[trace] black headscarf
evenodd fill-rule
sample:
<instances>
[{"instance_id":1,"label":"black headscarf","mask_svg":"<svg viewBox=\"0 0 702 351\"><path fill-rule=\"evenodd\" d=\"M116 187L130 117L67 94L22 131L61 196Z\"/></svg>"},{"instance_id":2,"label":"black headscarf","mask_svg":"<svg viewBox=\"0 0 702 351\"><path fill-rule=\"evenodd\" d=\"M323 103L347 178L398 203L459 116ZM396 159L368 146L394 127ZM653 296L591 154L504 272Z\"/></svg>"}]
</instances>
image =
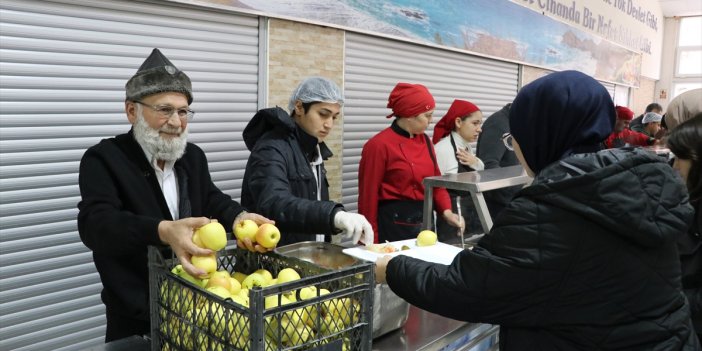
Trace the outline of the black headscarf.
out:
<instances>
[{"instance_id":1,"label":"black headscarf","mask_svg":"<svg viewBox=\"0 0 702 351\"><path fill-rule=\"evenodd\" d=\"M611 98L604 86L592 78L578 71L564 71L550 74L534 81L522 88L513 102L509 114L510 132L518 143L528 165L534 173L538 173L548 165L572 154L599 151L602 142L612 131L616 119L615 108Z\"/></svg>"}]
</instances>

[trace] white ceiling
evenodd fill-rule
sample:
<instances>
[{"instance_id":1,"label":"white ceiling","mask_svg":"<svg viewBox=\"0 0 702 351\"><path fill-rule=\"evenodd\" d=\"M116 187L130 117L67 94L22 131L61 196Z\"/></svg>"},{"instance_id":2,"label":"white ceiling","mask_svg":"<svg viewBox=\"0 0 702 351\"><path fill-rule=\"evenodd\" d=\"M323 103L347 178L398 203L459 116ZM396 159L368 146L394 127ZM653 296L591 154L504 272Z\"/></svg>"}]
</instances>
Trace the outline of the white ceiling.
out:
<instances>
[{"instance_id":1,"label":"white ceiling","mask_svg":"<svg viewBox=\"0 0 702 351\"><path fill-rule=\"evenodd\" d=\"M683 16L702 15L702 0L658 0L661 5L662 11L665 17Z\"/></svg>"}]
</instances>

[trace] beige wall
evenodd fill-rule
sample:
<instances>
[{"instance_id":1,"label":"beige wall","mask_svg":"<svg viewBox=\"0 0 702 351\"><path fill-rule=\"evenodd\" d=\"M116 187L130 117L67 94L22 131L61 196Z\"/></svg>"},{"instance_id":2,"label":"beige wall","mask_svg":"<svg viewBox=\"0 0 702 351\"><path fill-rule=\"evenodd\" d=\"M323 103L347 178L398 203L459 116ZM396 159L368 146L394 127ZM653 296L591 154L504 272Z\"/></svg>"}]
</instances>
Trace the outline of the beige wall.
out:
<instances>
[{"instance_id":1,"label":"beige wall","mask_svg":"<svg viewBox=\"0 0 702 351\"><path fill-rule=\"evenodd\" d=\"M645 77L641 76L640 82L640 86L637 88L631 88L631 106L629 106L635 113L637 116L645 111L646 106L651 103L656 101L654 96L655 92L656 81Z\"/></svg>"},{"instance_id":2,"label":"beige wall","mask_svg":"<svg viewBox=\"0 0 702 351\"><path fill-rule=\"evenodd\" d=\"M270 19L269 23L268 84L268 107L279 106L287 110L288 100L293 89L305 78L309 76L323 76L336 82L343 89L344 37L344 32L337 29L276 19ZM324 140L335 155L324 163L330 185L330 198L334 201L341 202L342 164L342 145L343 117L337 120L331 134Z\"/></svg>"},{"instance_id":3,"label":"beige wall","mask_svg":"<svg viewBox=\"0 0 702 351\"><path fill-rule=\"evenodd\" d=\"M545 69L522 65L522 73L521 78L520 87L522 87L537 79L542 77L548 74L554 72Z\"/></svg>"}]
</instances>

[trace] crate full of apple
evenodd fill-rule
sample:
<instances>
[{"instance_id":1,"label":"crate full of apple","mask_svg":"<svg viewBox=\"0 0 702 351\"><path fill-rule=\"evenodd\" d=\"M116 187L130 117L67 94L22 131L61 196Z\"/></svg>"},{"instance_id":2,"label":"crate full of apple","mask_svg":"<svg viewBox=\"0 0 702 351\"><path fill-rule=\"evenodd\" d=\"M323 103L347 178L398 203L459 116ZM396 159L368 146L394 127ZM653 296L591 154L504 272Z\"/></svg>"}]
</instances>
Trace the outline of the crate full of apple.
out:
<instances>
[{"instance_id":1,"label":"crate full of apple","mask_svg":"<svg viewBox=\"0 0 702 351\"><path fill-rule=\"evenodd\" d=\"M283 256L273 252L261 254L237 248L218 249L217 254L203 259L207 263L200 263L210 273L205 277L193 277L183 270L175 258L165 258L159 248L149 247L149 261L152 350L251 350L371 350L373 288L374 284L372 264L364 263L336 270L330 270L296 258ZM201 230L193 238L196 244L215 249L207 243L211 239L204 237Z\"/></svg>"}]
</instances>

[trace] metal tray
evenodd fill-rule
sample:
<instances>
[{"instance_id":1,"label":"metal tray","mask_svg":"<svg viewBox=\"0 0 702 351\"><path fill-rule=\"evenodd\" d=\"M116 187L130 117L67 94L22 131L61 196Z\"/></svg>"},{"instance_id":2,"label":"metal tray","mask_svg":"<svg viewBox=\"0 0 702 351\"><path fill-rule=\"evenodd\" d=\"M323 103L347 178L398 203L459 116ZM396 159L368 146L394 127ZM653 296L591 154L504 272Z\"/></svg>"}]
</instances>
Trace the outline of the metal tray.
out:
<instances>
[{"instance_id":1,"label":"metal tray","mask_svg":"<svg viewBox=\"0 0 702 351\"><path fill-rule=\"evenodd\" d=\"M409 314L410 304L396 295L387 284L375 284L373 291L373 321L372 338L376 338L394 330L401 328L406 322ZM345 247L334 244L322 242L301 242L276 248L275 252L283 256L294 257L304 261L310 262L325 268L334 269L344 268L352 265L361 264L365 262L357 259L342 252Z\"/></svg>"}]
</instances>

